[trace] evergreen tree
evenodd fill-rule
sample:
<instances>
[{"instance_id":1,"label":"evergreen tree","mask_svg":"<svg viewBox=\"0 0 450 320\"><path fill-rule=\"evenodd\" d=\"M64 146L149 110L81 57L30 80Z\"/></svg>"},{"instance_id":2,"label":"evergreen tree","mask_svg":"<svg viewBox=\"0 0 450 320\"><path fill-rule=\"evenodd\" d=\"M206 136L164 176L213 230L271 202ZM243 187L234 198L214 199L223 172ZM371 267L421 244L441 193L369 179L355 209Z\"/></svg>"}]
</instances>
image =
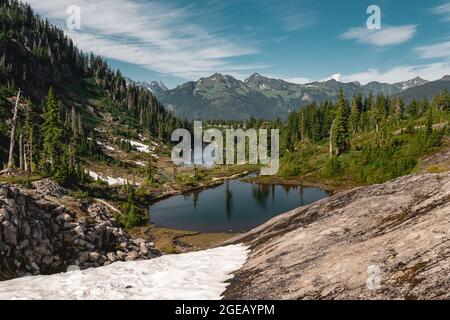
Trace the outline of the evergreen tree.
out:
<instances>
[{"instance_id":1,"label":"evergreen tree","mask_svg":"<svg viewBox=\"0 0 450 320\"><path fill-rule=\"evenodd\" d=\"M333 132L332 136L335 149L335 153L338 157L342 153L349 148L349 139L348 116L348 103L345 97L342 89L341 88L336 106L336 115L334 121L334 125Z\"/></svg>"},{"instance_id":2,"label":"evergreen tree","mask_svg":"<svg viewBox=\"0 0 450 320\"><path fill-rule=\"evenodd\" d=\"M48 92L46 107L46 111L44 115L44 123L42 127L43 149L44 156L43 157L44 161L50 163L50 168L52 172L55 170L60 163L62 147L62 143L63 131L61 128L61 123L59 117L59 104L54 94L53 88L50 88Z\"/></svg>"},{"instance_id":3,"label":"evergreen tree","mask_svg":"<svg viewBox=\"0 0 450 320\"><path fill-rule=\"evenodd\" d=\"M360 96L357 96L353 98L349 122L350 129L352 133L355 133L359 131L360 122L361 106L360 104L361 98Z\"/></svg>"}]
</instances>

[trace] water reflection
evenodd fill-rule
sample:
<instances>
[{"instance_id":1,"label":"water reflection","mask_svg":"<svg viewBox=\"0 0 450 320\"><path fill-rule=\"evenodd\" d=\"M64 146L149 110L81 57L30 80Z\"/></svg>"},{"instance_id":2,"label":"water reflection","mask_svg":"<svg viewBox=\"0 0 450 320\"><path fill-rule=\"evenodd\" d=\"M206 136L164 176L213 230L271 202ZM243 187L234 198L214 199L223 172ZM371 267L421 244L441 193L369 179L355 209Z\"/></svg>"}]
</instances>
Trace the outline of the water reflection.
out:
<instances>
[{"instance_id":1,"label":"water reflection","mask_svg":"<svg viewBox=\"0 0 450 320\"><path fill-rule=\"evenodd\" d=\"M261 185L232 180L214 188L192 192L182 195L169 198L156 203L150 207L150 222L162 227L167 227L188 230L207 232L237 232L246 231L259 225L279 214L300 206L306 205L328 196L326 192L320 189L285 185Z\"/></svg>"}]
</instances>

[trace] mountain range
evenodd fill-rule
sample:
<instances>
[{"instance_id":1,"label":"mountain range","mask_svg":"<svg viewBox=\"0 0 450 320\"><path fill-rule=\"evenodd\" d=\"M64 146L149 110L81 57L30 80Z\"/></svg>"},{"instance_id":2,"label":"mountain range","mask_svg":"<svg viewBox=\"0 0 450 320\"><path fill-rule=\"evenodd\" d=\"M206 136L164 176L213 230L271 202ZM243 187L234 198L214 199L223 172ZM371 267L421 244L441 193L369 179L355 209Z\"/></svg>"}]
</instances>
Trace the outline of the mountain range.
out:
<instances>
[{"instance_id":1,"label":"mountain range","mask_svg":"<svg viewBox=\"0 0 450 320\"><path fill-rule=\"evenodd\" d=\"M418 77L413 79L392 84L387 83L373 82L363 85L357 82L342 83L333 79L325 81L305 84L297 84L278 79L269 78L256 73L242 81L231 76L216 73L208 77L202 78L197 81L189 81L170 90L161 82L136 83L153 92L162 103L177 116L192 119L244 120L252 117L265 119L286 118L289 112L296 110L313 101L320 102L328 100L335 101L342 87L345 95L350 98L357 93L367 97L371 92L375 95L380 94L391 96L401 96L408 102L413 99L431 98L436 93L450 86L450 75L436 81L428 81Z\"/></svg>"}]
</instances>

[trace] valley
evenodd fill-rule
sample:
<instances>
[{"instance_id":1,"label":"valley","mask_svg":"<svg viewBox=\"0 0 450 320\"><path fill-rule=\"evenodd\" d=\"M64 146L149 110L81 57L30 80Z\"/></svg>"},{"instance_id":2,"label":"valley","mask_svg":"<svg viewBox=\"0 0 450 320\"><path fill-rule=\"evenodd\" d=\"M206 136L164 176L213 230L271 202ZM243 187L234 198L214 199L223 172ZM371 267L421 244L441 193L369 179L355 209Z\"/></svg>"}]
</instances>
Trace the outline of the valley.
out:
<instances>
[{"instance_id":1,"label":"valley","mask_svg":"<svg viewBox=\"0 0 450 320\"><path fill-rule=\"evenodd\" d=\"M450 138L450 76L428 81L419 77L393 82L341 82L334 79L298 84L254 73L244 80L219 72L169 88L162 81L136 81L111 66L106 57L82 51L64 31L35 13L31 6L14 0L0 1L0 257L0 299L54 299L57 291L59 299L430 299L449 298L448 261ZM182 128L193 137L195 121L203 121L205 127L224 135L229 130L242 130L244 138L214 149L214 155L237 156L239 141L245 154L255 147L245 136L247 130L272 130L278 134L267 145L272 161L253 165L248 156L239 164L181 164L173 162L173 132ZM380 287L371 290L367 275L374 267L381 276ZM260 176L261 168L270 167L279 158L279 169L274 175ZM210 145L199 143L202 148L218 145L217 136Z\"/></svg>"}]
</instances>

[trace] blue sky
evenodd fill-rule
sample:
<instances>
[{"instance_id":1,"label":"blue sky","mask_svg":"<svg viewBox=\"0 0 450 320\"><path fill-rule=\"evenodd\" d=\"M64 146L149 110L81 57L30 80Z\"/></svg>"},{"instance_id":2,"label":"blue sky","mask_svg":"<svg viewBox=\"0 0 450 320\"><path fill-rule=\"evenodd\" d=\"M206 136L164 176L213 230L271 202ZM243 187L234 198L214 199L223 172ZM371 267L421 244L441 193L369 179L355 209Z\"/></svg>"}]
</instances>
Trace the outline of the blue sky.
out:
<instances>
[{"instance_id":1,"label":"blue sky","mask_svg":"<svg viewBox=\"0 0 450 320\"><path fill-rule=\"evenodd\" d=\"M28 0L35 11L61 27L66 29L67 9L70 5L77 5L81 10L81 30L66 30L79 47L85 51L93 51L107 58L113 67L121 69L125 75L135 80L147 81L156 80L162 81L170 87L218 72L244 79L255 72L268 76L299 83L324 80L333 77L344 82L355 81L366 83L373 80L391 83L419 76L431 80L437 79L450 72L450 0L411 1L399 0L366 1L356 0L335 1L315 0L289 0L284 1L262 0L166 0L162 1L138 0ZM367 30L366 21L369 16L366 12L368 5L378 5L381 9L382 30Z\"/></svg>"}]
</instances>

